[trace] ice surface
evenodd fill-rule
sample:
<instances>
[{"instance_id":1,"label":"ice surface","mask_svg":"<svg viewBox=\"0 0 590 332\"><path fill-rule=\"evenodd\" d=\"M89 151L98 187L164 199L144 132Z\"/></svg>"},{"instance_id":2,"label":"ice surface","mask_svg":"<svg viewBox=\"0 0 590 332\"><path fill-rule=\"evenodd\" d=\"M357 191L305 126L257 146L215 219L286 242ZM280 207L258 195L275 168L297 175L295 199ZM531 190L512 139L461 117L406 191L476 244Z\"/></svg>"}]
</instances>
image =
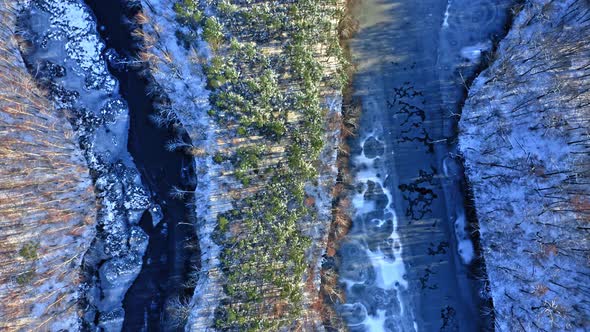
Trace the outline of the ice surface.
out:
<instances>
[{"instance_id":1,"label":"ice surface","mask_svg":"<svg viewBox=\"0 0 590 332\"><path fill-rule=\"evenodd\" d=\"M474 257L474 248L473 243L467 231L467 227L466 220L463 210L457 210L458 215L454 222L455 230L455 235L457 240L458 246L457 250L464 264L470 264Z\"/></svg>"},{"instance_id":2,"label":"ice surface","mask_svg":"<svg viewBox=\"0 0 590 332\"><path fill-rule=\"evenodd\" d=\"M385 330L384 326L385 326L386 315L386 311L384 310L377 310L377 316L368 315L363 323L366 327L366 331L373 332L381 332Z\"/></svg>"},{"instance_id":3,"label":"ice surface","mask_svg":"<svg viewBox=\"0 0 590 332\"><path fill-rule=\"evenodd\" d=\"M387 317L383 330L438 330L442 324L441 311L450 306L456 318L449 330L480 330L481 319L477 319L481 303L480 282L470 277L470 265L477 261L471 241L472 227L465 219L462 169L455 146L456 125L464 92L464 86L474 75L485 51L490 49L489 36L501 34L510 0L487 1L483 0L363 1L358 11L360 29L351 42L351 48L357 69L353 84L362 112L359 124L359 137L352 139L351 157L354 180L351 198L354 219L349 236L341 247L343 287L346 284L346 301L366 305L368 315L377 320L378 312L371 305L373 300L369 291L375 288L397 292L386 296L399 300L399 311L384 313ZM352 328L352 324L361 323L345 316L353 331L365 331L360 327ZM356 274L348 269L353 263L365 270ZM362 251L348 249L351 244L361 247Z\"/></svg>"},{"instance_id":4,"label":"ice surface","mask_svg":"<svg viewBox=\"0 0 590 332\"><path fill-rule=\"evenodd\" d=\"M467 239L463 239L458 242L458 250L459 254L461 257L464 264L469 264L473 259L475 255L473 244L471 240Z\"/></svg>"},{"instance_id":5,"label":"ice surface","mask_svg":"<svg viewBox=\"0 0 590 332\"><path fill-rule=\"evenodd\" d=\"M98 216L99 233L86 258L89 266L104 261L100 268L98 284L89 286L90 291L86 296L90 306L102 313L101 322L105 319L112 322L120 321L121 302L127 290L141 269L142 257L147 245L147 235L134 226L150 203L149 197L142 185L139 174L127 150L127 135L129 120L127 105L117 92L117 82L110 74L105 60L101 53L105 47L96 30L96 25L90 12L82 0L40 0L30 4L28 11L30 20L24 26L31 32L32 52L26 57L38 71L35 75L52 82L50 94L58 108L66 109L73 117L73 123L88 164L93 174L100 201ZM104 300L96 295L96 285L104 293Z\"/></svg>"},{"instance_id":6,"label":"ice surface","mask_svg":"<svg viewBox=\"0 0 590 332\"><path fill-rule=\"evenodd\" d=\"M340 281L346 285L347 292L350 293L355 285L361 285L387 292L394 291L390 294L399 294L399 290L408 288L408 282L405 278L406 268L403 259L403 246L397 231L398 223L392 194L384 184L388 176L375 162L385 150L381 148L386 144L380 139L376 131L367 134L359 140L360 149L359 153L353 160L355 169L354 180L355 187L363 189L356 191L352 197L352 204L354 215L353 223L355 223L349 239L345 241L346 245L361 251L366 255L368 262L352 252L346 254L347 260L360 259L359 265L354 268L360 271L366 264L373 273L348 274L341 271ZM355 302L355 306L361 306L364 317L364 321L357 323L352 323L356 318L348 320L350 327L364 325L366 331L383 331L387 317L385 310L377 310L376 314L368 313L363 304ZM369 228L378 231L385 241L378 242L369 235L357 236L355 229L362 229ZM367 158L367 142L373 142L370 153L375 157ZM402 301L396 300L400 305L400 311L404 311ZM376 225L371 228L371 224Z\"/></svg>"}]
</instances>

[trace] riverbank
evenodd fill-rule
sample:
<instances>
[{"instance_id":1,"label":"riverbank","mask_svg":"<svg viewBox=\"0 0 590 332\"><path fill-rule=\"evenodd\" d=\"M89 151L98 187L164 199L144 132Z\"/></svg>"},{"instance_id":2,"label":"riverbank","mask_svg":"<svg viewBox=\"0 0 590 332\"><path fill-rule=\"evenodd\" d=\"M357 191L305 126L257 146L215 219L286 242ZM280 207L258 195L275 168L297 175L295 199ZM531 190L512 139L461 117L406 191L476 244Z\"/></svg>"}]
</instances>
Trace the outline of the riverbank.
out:
<instances>
[{"instance_id":1,"label":"riverbank","mask_svg":"<svg viewBox=\"0 0 590 332\"><path fill-rule=\"evenodd\" d=\"M494 302L496 331L526 330L585 330L589 328L589 310L587 280L590 275L588 229L588 162L589 148L587 132L590 110L588 86L590 49L584 37L590 29L589 4L578 1L545 1L529 0L522 6L509 33L499 46L493 64L474 81L464 108L460 124L460 146L465 159L467 174L472 185L479 222L483 254L486 259L491 293Z\"/></svg>"},{"instance_id":2,"label":"riverbank","mask_svg":"<svg viewBox=\"0 0 590 332\"><path fill-rule=\"evenodd\" d=\"M337 253L343 239L349 231L352 223L350 200L353 192L352 177L350 170L350 150L349 141L357 134L359 117L361 113L359 102L353 99L353 79L356 68L352 62L352 56L349 43L352 37L358 32L359 22L354 16L354 10L360 3L356 0L348 0L338 26L338 33L340 46L348 63L346 67L347 82L342 91L342 105L341 116L336 124L340 127L336 163L337 171L336 180L331 192L332 204L332 221L328 231L325 253L322 258L319 300L315 305L317 311L321 317L323 328L327 331L338 331L346 329L346 325L342 317L336 312L337 306L345 301L345 294L339 286L338 273L338 268L341 264L340 257Z\"/></svg>"}]
</instances>

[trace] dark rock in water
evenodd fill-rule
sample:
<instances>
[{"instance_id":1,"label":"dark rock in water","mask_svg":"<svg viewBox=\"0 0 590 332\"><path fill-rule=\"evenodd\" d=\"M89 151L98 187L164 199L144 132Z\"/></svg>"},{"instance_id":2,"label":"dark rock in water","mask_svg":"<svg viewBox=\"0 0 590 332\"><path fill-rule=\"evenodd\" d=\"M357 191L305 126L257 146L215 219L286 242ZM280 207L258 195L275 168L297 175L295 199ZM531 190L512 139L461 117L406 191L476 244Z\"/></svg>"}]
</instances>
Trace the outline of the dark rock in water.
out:
<instances>
[{"instance_id":1,"label":"dark rock in water","mask_svg":"<svg viewBox=\"0 0 590 332\"><path fill-rule=\"evenodd\" d=\"M129 228L125 217L117 210L108 211L109 214L102 219L100 224L107 233L104 237L104 251L107 256L118 256L126 253L128 249L128 236Z\"/></svg>"},{"instance_id":2,"label":"dark rock in water","mask_svg":"<svg viewBox=\"0 0 590 332\"><path fill-rule=\"evenodd\" d=\"M124 206L127 211L131 213L134 212L143 212L150 204L150 200L148 195L146 191L142 186L138 185L135 182L127 181L125 183L126 187L124 201Z\"/></svg>"},{"instance_id":3,"label":"dark rock in water","mask_svg":"<svg viewBox=\"0 0 590 332\"><path fill-rule=\"evenodd\" d=\"M79 99L80 93L76 91L69 90L58 84L51 82L50 81L49 86L50 95L52 99L62 105L67 106L73 106L75 102Z\"/></svg>"},{"instance_id":4,"label":"dark rock in water","mask_svg":"<svg viewBox=\"0 0 590 332\"><path fill-rule=\"evenodd\" d=\"M100 315L98 327L105 331L121 331L123 326L124 319L125 313L122 308L117 308L112 311Z\"/></svg>"},{"instance_id":5,"label":"dark rock in water","mask_svg":"<svg viewBox=\"0 0 590 332\"><path fill-rule=\"evenodd\" d=\"M90 111L82 107L79 111L80 111L81 116L79 120L81 129L81 131L88 135L89 139L93 140L91 147L96 147L97 143L95 138L93 134L104 124L104 120L93 112ZM105 166L110 168L110 164L109 166L108 163L104 162ZM104 156L96 156L101 158Z\"/></svg>"},{"instance_id":6,"label":"dark rock in water","mask_svg":"<svg viewBox=\"0 0 590 332\"><path fill-rule=\"evenodd\" d=\"M365 320L366 316L366 310L362 304L358 303L354 303L350 304L340 305L339 311L341 315L348 323L350 327L360 324ZM363 329L358 331L365 331Z\"/></svg>"},{"instance_id":7,"label":"dark rock in water","mask_svg":"<svg viewBox=\"0 0 590 332\"><path fill-rule=\"evenodd\" d=\"M365 156L370 159L383 155L385 151L385 147L383 143L379 141L375 138L371 136L364 142L363 149Z\"/></svg>"},{"instance_id":8,"label":"dark rock in water","mask_svg":"<svg viewBox=\"0 0 590 332\"><path fill-rule=\"evenodd\" d=\"M38 68L38 73L43 77L50 80L56 78L61 78L66 76L66 70L64 66L59 65L47 60L45 60L40 62L40 64Z\"/></svg>"}]
</instances>

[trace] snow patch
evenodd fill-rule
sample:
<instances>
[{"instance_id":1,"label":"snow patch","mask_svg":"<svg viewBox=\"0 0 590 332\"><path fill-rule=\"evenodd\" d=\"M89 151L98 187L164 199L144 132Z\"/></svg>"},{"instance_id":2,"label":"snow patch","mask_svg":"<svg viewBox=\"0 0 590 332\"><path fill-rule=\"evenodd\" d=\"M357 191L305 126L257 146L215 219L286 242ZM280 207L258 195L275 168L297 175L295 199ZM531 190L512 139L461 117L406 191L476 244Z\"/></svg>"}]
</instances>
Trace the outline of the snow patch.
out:
<instances>
[{"instance_id":1,"label":"snow patch","mask_svg":"<svg viewBox=\"0 0 590 332\"><path fill-rule=\"evenodd\" d=\"M346 243L356 248L365 254L368 261L365 263L373 270L374 276L352 274L349 278L341 273L340 281L347 286L345 291L350 292L352 287L360 284L364 285L369 284L398 298L401 290L407 289L406 270L402 255L403 247L398 230L398 221L391 192L384 183L389 174L380 175L382 170L375 162L382 157L377 153L373 158L368 158L366 152L366 143L371 140L385 146L385 142L380 140L377 133L373 131L360 139L361 152L352 159L358 172L354 175L355 187L360 188L352 196L352 204L354 215L353 224L358 223L353 228ZM350 305L361 306L365 319L359 323L354 323L358 318L358 314L348 320L349 326L353 327L363 325L367 331L383 331L387 317L385 310L377 310L376 315L368 314L365 307L359 303L348 303L343 306L343 310L351 309ZM384 241L374 244L370 234L361 236L355 232L355 228L372 227L368 224L376 225L376 229L391 230ZM396 299L400 306L400 316L404 313L405 308L399 298ZM367 215L376 215L380 217L366 219ZM360 277L362 280L353 280L352 277ZM377 197L373 198L374 193L378 193ZM371 188L373 195L369 193L369 188ZM384 153L385 149L381 152L378 148L377 152Z\"/></svg>"},{"instance_id":2,"label":"snow patch","mask_svg":"<svg viewBox=\"0 0 590 332\"><path fill-rule=\"evenodd\" d=\"M448 28L449 26L448 20L450 15L450 9L452 2L452 0L448 0L446 8L444 15L444 19L442 25L443 28Z\"/></svg>"},{"instance_id":3,"label":"snow patch","mask_svg":"<svg viewBox=\"0 0 590 332\"><path fill-rule=\"evenodd\" d=\"M492 45L491 41L487 41L485 42L481 42L471 46L463 47L461 50L461 56L466 59L473 63L479 63L481 59L482 54L492 49Z\"/></svg>"}]
</instances>

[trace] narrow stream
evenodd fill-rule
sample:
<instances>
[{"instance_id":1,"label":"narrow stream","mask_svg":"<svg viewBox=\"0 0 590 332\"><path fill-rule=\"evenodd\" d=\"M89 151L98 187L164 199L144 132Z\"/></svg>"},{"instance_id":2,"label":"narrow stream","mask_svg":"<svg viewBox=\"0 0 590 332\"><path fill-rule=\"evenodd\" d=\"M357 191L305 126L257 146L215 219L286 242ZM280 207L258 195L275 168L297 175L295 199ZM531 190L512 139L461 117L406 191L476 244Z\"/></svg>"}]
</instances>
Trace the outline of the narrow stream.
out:
<instances>
[{"instance_id":1,"label":"narrow stream","mask_svg":"<svg viewBox=\"0 0 590 332\"><path fill-rule=\"evenodd\" d=\"M508 9L513 0L423 0L362 0L355 10L360 23L360 30L350 43L357 72L353 84L355 97L363 109L358 137L351 141L351 164L356 189L352 198L354 210L353 225L339 252L341 258L340 275L347 302L339 308L351 331L476 331L492 329L490 317L482 314L492 301L485 295L485 284L480 278L484 264L478 257L477 239L472 238L473 220L466 211L466 189L461 161L456 156L456 127L467 85L481 67L483 58L492 50L493 43L501 37L508 19Z\"/></svg>"},{"instance_id":2,"label":"narrow stream","mask_svg":"<svg viewBox=\"0 0 590 332\"><path fill-rule=\"evenodd\" d=\"M118 60L109 62L109 70L120 82L120 94L127 101L130 113L128 149L142 176L142 182L150 190L154 200L161 206L163 219L154 227L150 214L146 212L141 219L140 225L149 236L149 244L145 255L141 272L127 293L123 305L125 310L124 331L137 331L160 330L167 321L165 306L167 300L176 296L192 296L192 290L183 286L191 267L193 257L187 250L187 245L196 240L193 228L190 224L191 209L185 204L189 201L171 197L170 192L173 187L189 191L195 188L193 159L181 151L168 151L164 146L178 135L172 126L162 128L155 125L149 116L155 113L148 91L148 83L136 67L121 64L117 64ZM114 50L122 62L133 60L139 47L131 36L132 27L128 22L137 12L138 8L129 8L126 1L118 0L85 0L86 4L90 7L97 19L97 27L106 45L106 53Z\"/></svg>"}]
</instances>

